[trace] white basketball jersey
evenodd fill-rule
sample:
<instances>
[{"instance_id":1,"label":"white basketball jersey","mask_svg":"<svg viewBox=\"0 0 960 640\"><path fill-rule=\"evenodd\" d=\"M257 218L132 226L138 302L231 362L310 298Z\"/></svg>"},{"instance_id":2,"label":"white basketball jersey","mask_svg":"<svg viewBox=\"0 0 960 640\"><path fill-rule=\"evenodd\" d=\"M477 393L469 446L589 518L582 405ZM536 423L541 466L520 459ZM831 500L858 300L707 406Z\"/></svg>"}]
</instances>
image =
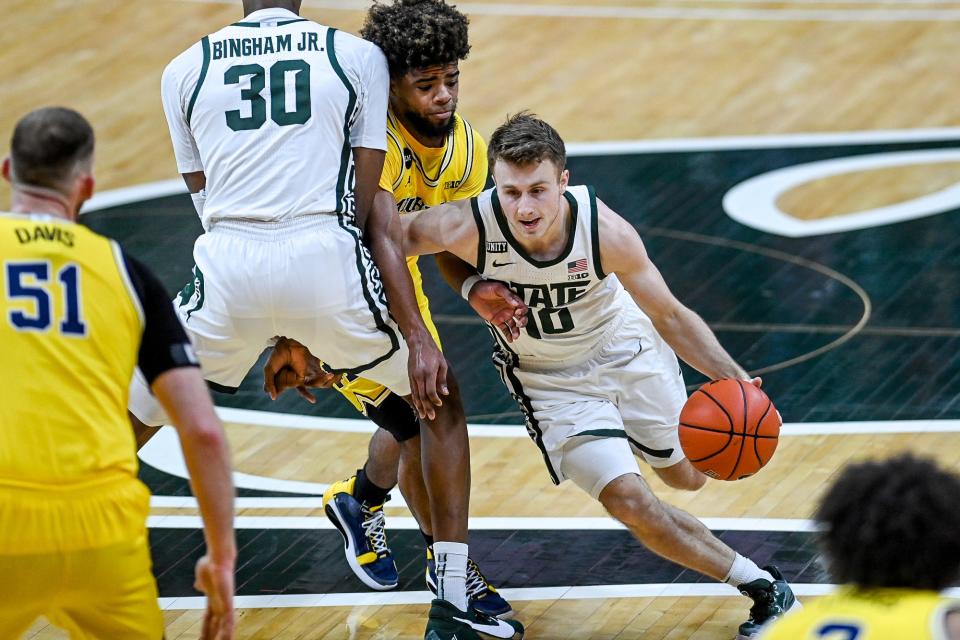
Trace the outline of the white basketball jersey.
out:
<instances>
[{"instance_id":1,"label":"white basketball jersey","mask_svg":"<svg viewBox=\"0 0 960 640\"><path fill-rule=\"evenodd\" d=\"M638 337L652 330L652 325L614 275L606 275L602 269L599 247L597 203L591 186L570 186L564 194L570 206L571 222L567 244L556 259L544 261L530 257L510 231L495 190L485 191L471 202L479 231L478 270L484 277L506 282L529 306L527 327L514 342L507 343L499 332L491 328L501 354L509 357L522 368L551 368L582 362L594 354L617 328L628 322L639 329Z\"/></svg>"},{"instance_id":2,"label":"white basketball jersey","mask_svg":"<svg viewBox=\"0 0 960 640\"><path fill-rule=\"evenodd\" d=\"M312 212L353 213L353 174L351 146L386 149L386 111L389 80L386 59L375 44L302 18L286 10L274 8L253 12L243 20L206 37L173 60L164 71L162 82L163 101L180 173L204 171L207 181L202 223L206 229L219 218L278 220Z\"/></svg>"}]
</instances>

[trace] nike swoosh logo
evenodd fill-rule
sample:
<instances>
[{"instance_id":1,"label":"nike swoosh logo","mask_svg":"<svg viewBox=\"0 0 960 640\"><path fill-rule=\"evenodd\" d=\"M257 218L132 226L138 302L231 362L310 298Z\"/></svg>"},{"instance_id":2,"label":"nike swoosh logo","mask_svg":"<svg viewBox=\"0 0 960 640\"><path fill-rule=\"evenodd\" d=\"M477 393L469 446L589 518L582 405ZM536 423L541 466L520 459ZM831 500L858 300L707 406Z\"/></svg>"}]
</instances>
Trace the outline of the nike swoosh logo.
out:
<instances>
[{"instance_id":1,"label":"nike swoosh logo","mask_svg":"<svg viewBox=\"0 0 960 640\"><path fill-rule=\"evenodd\" d=\"M495 260L493 262L493 266L496 267L501 267L514 264L516 263L512 262L506 262L500 263Z\"/></svg>"},{"instance_id":2,"label":"nike swoosh logo","mask_svg":"<svg viewBox=\"0 0 960 640\"><path fill-rule=\"evenodd\" d=\"M499 638L509 639L513 637L515 632L512 626L504 622L497 620L497 625L492 625L484 624L456 617L452 617L452 619L468 625L475 630Z\"/></svg>"}]
</instances>

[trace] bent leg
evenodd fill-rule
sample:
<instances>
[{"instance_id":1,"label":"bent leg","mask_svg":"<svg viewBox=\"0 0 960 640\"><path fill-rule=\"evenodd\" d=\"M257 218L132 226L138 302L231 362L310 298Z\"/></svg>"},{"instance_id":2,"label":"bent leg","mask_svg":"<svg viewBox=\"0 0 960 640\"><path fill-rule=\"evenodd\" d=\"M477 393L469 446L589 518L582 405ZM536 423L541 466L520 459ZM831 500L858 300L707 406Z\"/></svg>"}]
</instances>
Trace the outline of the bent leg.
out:
<instances>
[{"instance_id":1,"label":"bent leg","mask_svg":"<svg viewBox=\"0 0 960 640\"><path fill-rule=\"evenodd\" d=\"M636 538L652 551L665 558L720 581L724 581L737 554L719 539L700 521L688 513L661 501L639 475L625 474L612 481L600 492L599 500L611 515L626 526Z\"/></svg>"}]
</instances>

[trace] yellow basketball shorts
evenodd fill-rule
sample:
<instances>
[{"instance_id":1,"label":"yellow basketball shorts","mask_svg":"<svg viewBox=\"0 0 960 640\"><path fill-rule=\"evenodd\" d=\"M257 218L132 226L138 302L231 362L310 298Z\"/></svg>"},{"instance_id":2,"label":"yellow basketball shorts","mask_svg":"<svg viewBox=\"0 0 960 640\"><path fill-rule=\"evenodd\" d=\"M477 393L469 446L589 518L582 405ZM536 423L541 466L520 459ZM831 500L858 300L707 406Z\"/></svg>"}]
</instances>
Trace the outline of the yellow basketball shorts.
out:
<instances>
[{"instance_id":1,"label":"yellow basketball shorts","mask_svg":"<svg viewBox=\"0 0 960 640\"><path fill-rule=\"evenodd\" d=\"M39 616L45 616L51 623L68 631L72 640L122 639L127 640L161 640L164 632L156 584L151 571L151 561L145 531L134 540L105 547L70 552L28 555L0 555L0 639L19 638Z\"/></svg>"},{"instance_id":2,"label":"yellow basketball shorts","mask_svg":"<svg viewBox=\"0 0 960 640\"><path fill-rule=\"evenodd\" d=\"M389 389L378 383L362 377L345 375L334 386L357 410L366 416L370 407L380 407L390 394ZM438 332L432 318L426 296L418 295L419 306L426 327L433 337L438 346L442 348Z\"/></svg>"}]
</instances>

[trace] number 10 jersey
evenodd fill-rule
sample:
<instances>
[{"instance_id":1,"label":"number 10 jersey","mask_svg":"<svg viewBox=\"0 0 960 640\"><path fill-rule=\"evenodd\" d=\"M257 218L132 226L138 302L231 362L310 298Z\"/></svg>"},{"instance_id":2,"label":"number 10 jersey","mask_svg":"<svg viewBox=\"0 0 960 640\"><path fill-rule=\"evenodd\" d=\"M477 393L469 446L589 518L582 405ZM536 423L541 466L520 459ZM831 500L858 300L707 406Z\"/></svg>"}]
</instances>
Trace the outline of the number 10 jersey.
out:
<instances>
[{"instance_id":1,"label":"number 10 jersey","mask_svg":"<svg viewBox=\"0 0 960 640\"><path fill-rule=\"evenodd\" d=\"M652 324L635 303L614 274L605 274L602 268L599 245L597 201L591 186L569 186L564 194L570 209L569 233L566 244L557 257L551 260L538 260L529 255L511 233L495 189L485 191L471 202L479 233L477 268L484 277L504 282L521 297L529 307L527 327L514 342L508 344L496 328L491 331L497 341L497 352L523 369L531 370L560 368L584 362L605 345L615 332L628 323L638 339L653 332Z\"/></svg>"}]
</instances>

